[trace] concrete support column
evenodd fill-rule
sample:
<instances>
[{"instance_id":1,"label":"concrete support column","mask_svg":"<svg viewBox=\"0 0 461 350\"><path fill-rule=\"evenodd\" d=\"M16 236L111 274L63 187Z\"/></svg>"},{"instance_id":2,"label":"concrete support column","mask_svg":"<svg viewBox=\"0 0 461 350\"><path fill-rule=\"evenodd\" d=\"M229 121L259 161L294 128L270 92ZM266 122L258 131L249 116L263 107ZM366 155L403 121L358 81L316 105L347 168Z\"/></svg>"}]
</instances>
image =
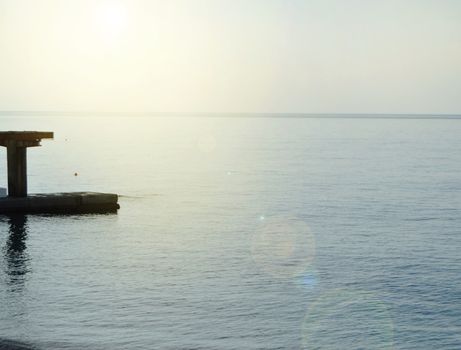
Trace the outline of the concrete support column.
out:
<instances>
[{"instance_id":1,"label":"concrete support column","mask_svg":"<svg viewBox=\"0 0 461 350\"><path fill-rule=\"evenodd\" d=\"M11 197L27 197L27 147L20 147L14 142L10 142L7 147L7 157L8 179L8 195Z\"/></svg>"}]
</instances>

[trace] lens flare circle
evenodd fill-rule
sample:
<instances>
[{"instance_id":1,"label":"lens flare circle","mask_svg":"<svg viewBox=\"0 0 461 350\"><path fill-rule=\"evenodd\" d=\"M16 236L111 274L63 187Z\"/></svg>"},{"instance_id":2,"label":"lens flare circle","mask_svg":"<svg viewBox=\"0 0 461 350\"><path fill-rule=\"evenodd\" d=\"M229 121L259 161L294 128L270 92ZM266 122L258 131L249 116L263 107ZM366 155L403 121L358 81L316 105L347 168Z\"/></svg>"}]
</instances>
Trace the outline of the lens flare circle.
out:
<instances>
[{"instance_id":1,"label":"lens flare circle","mask_svg":"<svg viewBox=\"0 0 461 350\"><path fill-rule=\"evenodd\" d=\"M262 270L275 277L285 278L298 276L304 273L315 257L315 239L309 228L303 221L293 217L265 217L260 221L260 225L255 232L252 241L252 258L256 265Z\"/></svg>"}]
</instances>

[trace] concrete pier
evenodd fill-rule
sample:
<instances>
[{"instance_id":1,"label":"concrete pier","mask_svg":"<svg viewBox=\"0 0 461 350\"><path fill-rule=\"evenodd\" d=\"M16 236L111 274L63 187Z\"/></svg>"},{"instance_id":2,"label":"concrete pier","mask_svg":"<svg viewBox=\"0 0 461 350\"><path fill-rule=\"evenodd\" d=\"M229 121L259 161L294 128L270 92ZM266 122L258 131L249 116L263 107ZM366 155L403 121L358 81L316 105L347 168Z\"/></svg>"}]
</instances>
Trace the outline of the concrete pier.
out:
<instances>
[{"instance_id":1,"label":"concrete pier","mask_svg":"<svg viewBox=\"0 0 461 350\"><path fill-rule=\"evenodd\" d=\"M118 200L118 195L106 193L88 192L73 192L69 193L32 194L25 197L8 197L0 198L0 214L26 213L50 213L61 214L96 213L115 212L119 209Z\"/></svg>"},{"instance_id":2,"label":"concrete pier","mask_svg":"<svg viewBox=\"0 0 461 350\"><path fill-rule=\"evenodd\" d=\"M65 214L82 213L105 212L113 212L119 209L118 200L118 196L114 194L91 192L58 193L44 194L32 194L28 195L27 188L27 148L40 146L41 139L47 139L55 137L53 132L21 131L10 131L8 132L0 132L0 146L7 147L8 189L8 197L0 198L0 214L21 213L60 213Z\"/></svg>"},{"instance_id":3,"label":"concrete pier","mask_svg":"<svg viewBox=\"0 0 461 350\"><path fill-rule=\"evenodd\" d=\"M41 140L47 138L53 138L53 132L47 132L25 131L20 132L14 131L7 132L0 132L0 146L5 146L7 149L8 188L8 195L12 197L23 197L27 196L27 148L40 146Z\"/></svg>"}]
</instances>

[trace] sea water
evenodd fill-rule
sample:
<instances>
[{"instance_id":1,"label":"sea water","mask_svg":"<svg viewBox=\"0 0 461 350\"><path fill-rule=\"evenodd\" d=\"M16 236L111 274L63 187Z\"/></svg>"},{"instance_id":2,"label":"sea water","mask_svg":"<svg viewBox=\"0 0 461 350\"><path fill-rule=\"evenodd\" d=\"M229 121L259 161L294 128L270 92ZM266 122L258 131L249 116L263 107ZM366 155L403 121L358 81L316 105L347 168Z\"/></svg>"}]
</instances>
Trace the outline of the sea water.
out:
<instances>
[{"instance_id":1,"label":"sea water","mask_svg":"<svg viewBox=\"0 0 461 350\"><path fill-rule=\"evenodd\" d=\"M121 208L117 214L61 216L39 215L0 217L0 346L45 349L455 349L461 349L461 119L329 118L172 117L127 117L1 117L0 130L55 131L55 140L42 140L42 147L28 149L29 192L95 191L119 193ZM6 187L6 151L0 150L0 187Z\"/></svg>"}]
</instances>

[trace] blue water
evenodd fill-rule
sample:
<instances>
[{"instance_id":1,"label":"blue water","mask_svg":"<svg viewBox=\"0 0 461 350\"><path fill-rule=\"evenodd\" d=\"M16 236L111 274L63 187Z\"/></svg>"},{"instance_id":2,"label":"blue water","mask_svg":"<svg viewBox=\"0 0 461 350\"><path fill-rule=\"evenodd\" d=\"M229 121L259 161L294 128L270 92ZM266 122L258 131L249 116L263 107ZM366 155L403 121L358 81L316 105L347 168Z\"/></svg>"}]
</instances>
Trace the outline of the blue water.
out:
<instances>
[{"instance_id":1,"label":"blue water","mask_svg":"<svg viewBox=\"0 0 461 350\"><path fill-rule=\"evenodd\" d=\"M29 192L47 192L92 190L119 193L121 209L114 215L0 217L0 347L9 344L44 349L453 349L461 349L461 119L403 119L179 118L5 117L0 119L1 130L55 130L55 139L29 151ZM6 187L6 160L0 162L0 186ZM2 148L0 159L6 159Z\"/></svg>"}]
</instances>

